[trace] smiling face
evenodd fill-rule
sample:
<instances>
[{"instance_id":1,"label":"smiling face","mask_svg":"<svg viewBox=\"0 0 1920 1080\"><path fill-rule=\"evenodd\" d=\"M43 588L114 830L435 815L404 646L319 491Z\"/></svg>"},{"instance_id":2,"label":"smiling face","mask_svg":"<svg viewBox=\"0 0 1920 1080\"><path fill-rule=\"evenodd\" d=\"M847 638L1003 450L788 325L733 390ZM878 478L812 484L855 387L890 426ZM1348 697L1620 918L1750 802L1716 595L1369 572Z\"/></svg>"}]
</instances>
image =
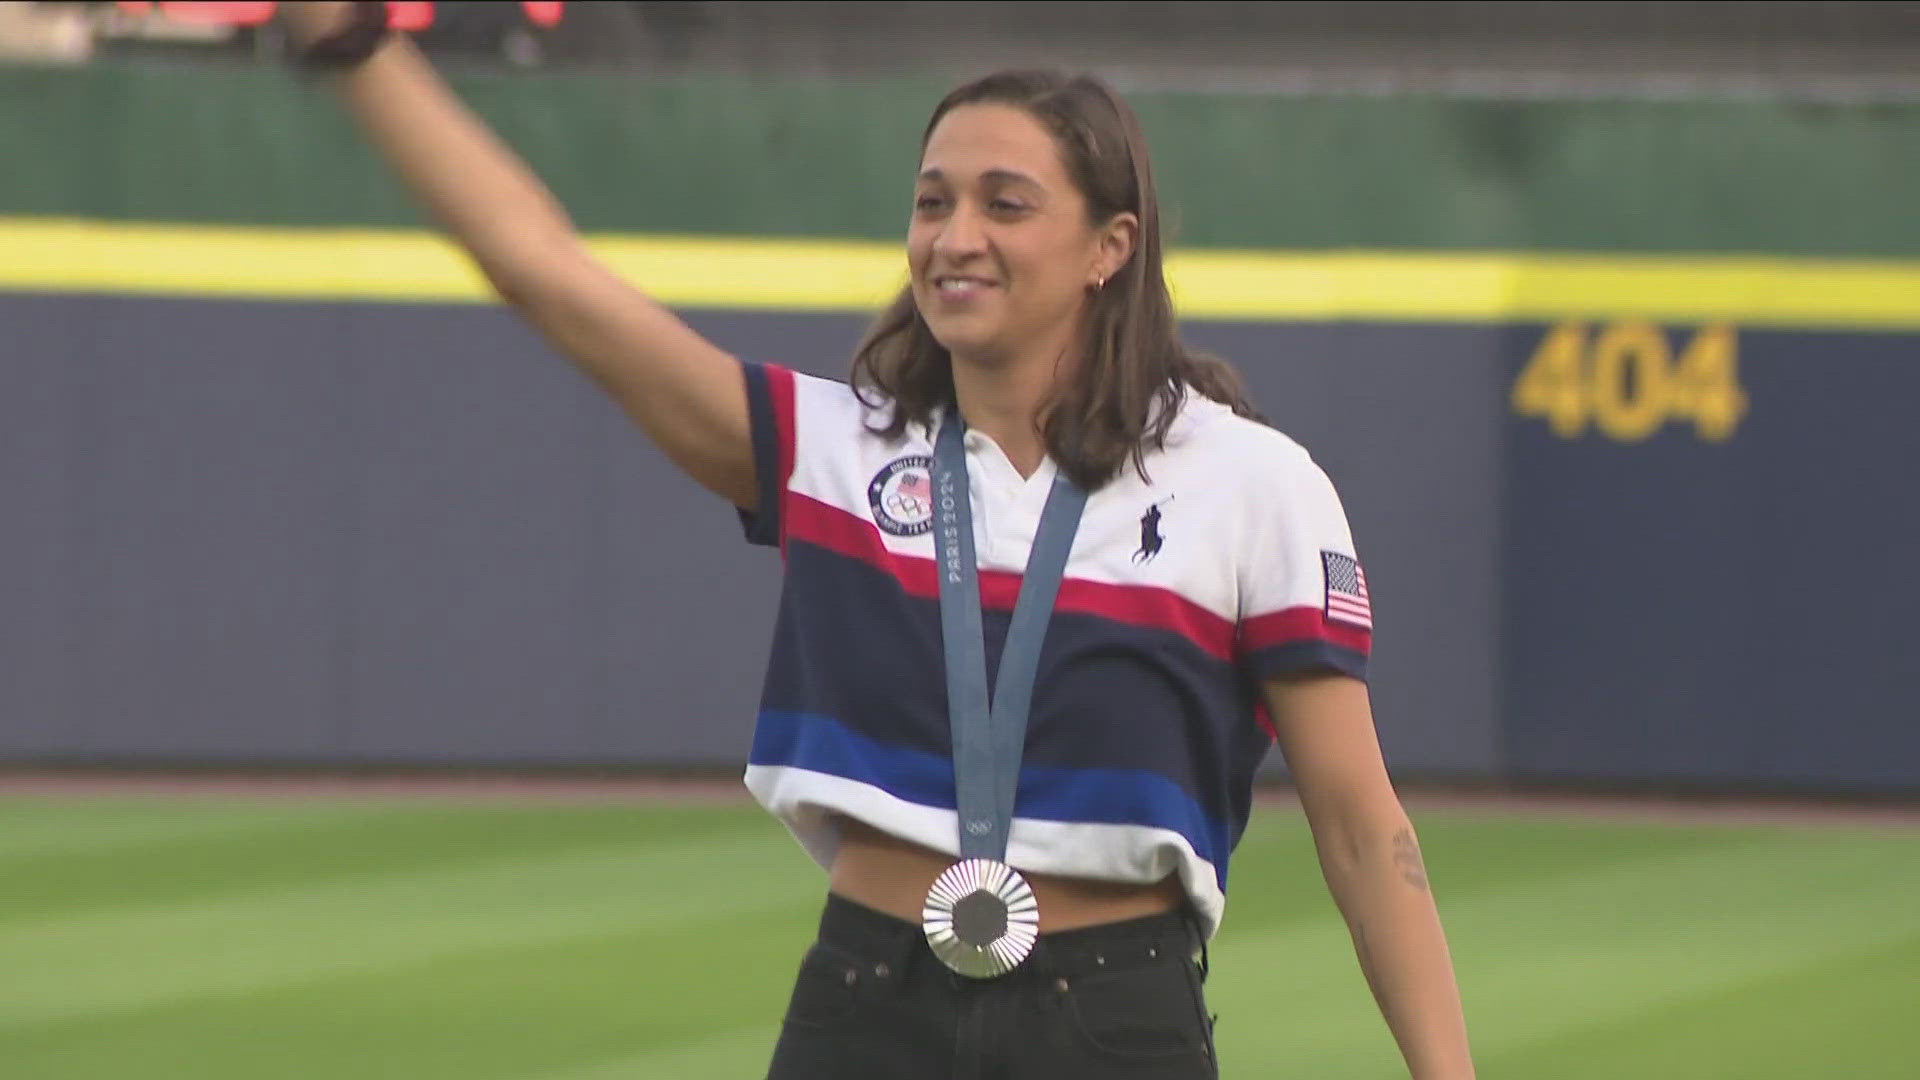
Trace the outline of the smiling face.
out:
<instances>
[{"instance_id":1,"label":"smiling face","mask_svg":"<svg viewBox=\"0 0 1920 1080\"><path fill-rule=\"evenodd\" d=\"M957 106L940 119L926 140L907 240L913 299L933 335L956 359L999 364L1042 352L1056 358L1071 346L1091 290L1123 263L1131 245L1133 215L1097 225L1089 220L1087 200L1071 179L1052 135L1029 113L1011 105L985 103Z\"/></svg>"}]
</instances>

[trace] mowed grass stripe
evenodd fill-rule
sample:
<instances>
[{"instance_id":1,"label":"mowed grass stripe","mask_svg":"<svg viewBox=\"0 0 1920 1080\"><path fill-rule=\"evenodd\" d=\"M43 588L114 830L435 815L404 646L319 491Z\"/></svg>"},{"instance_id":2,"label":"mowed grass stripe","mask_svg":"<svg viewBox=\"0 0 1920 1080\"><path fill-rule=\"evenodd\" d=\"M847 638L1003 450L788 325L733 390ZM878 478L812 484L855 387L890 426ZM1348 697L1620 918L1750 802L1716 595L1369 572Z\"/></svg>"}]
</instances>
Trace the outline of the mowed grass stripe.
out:
<instances>
[{"instance_id":1,"label":"mowed grass stripe","mask_svg":"<svg viewBox=\"0 0 1920 1080\"><path fill-rule=\"evenodd\" d=\"M604 1059L583 1067L529 1076L524 1080L633 1080L656 1077L677 1080L739 1080L764 1075L781 1026L776 1022L737 1027L695 1042L673 1044L654 1049Z\"/></svg>"},{"instance_id":2,"label":"mowed grass stripe","mask_svg":"<svg viewBox=\"0 0 1920 1080\"><path fill-rule=\"evenodd\" d=\"M420 1080L611 1080L612 1076L758 1076L825 882L778 827L753 808L383 808L397 817L359 842L391 849L367 865L346 851L318 859L326 876L301 888L247 871L245 844L191 871L216 894L60 914L55 887L34 916L0 924L0 1075L64 1080L133 1074L203 1078L391 1076ZM1906 1032L1862 1023L1821 1028L1782 1018L1793 1002L1875 988L1913 1014L1897 991L1914 966L1862 966L1879 947L1907 948L1920 928L1920 830L1672 827L1438 812L1417 816L1459 965L1484 1076L1602 1075L1551 1067L1559 1057L1645 1036L1708 1068L1620 1068L1611 1075L1712 1075L1713 1044L1748 1034L1776 1049L1744 1058L1750 1080L1810 1076L1815 1046L1840 1036L1869 1068L1819 1073L1876 1077L1885 1061L1913 1061ZM1236 857L1227 929L1216 945L1212 1005L1220 1013L1224 1076L1404 1077L1363 984L1298 813L1261 813ZM100 858L85 853L63 882L98 903ZM461 835L443 843L474 855L457 866L431 863L437 829ZM597 817L604 812L673 823L659 829ZM1670 1015L1702 1017L1696 1042ZM661 837L652 843L611 841L603 831ZM718 833L709 841L672 839L704 827Z\"/></svg>"},{"instance_id":3,"label":"mowed grass stripe","mask_svg":"<svg viewBox=\"0 0 1920 1080\"><path fill-rule=\"evenodd\" d=\"M1491 1054L1554 1040L1595 1025L1631 1024L1696 998L1826 961L1836 955L1881 947L1920 932L1920 833L1795 831L1653 872L1598 882L1591 888L1518 891L1502 905L1474 905L1448 914L1473 1012L1502 1020L1476 1042ZM1810 1042L1822 1041L1818 1033L1801 1032Z\"/></svg>"},{"instance_id":4,"label":"mowed grass stripe","mask_svg":"<svg viewBox=\"0 0 1920 1080\"><path fill-rule=\"evenodd\" d=\"M1652 858L1713 850L1743 835L1743 830L1721 826L1679 826L1613 823L1538 816L1491 817L1479 812L1438 810L1419 813L1413 818L1428 865L1449 896L1459 898L1523 881ZM1232 860L1226 929L1309 914L1317 918L1330 909L1311 835L1297 810L1257 812Z\"/></svg>"},{"instance_id":5,"label":"mowed grass stripe","mask_svg":"<svg viewBox=\"0 0 1920 1080\"><path fill-rule=\"evenodd\" d=\"M10 860L43 857L56 864L95 852L121 853L125 849L240 833L251 833L323 823L353 822L382 812L379 808L356 803L294 803L256 807L237 814L231 805L190 802L96 801L0 799L0 878L13 879L32 875L8 865Z\"/></svg>"},{"instance_id":6,"label":"mowed grass stripe","mask_svg":"<svg viewBox=\"0 0 1920 1080\"><path fill-rule=\"evenodd\" d=\"M344 974L217 999L181 1001L135 1012L80 1018L10 1034L6 1040L8 1066L30 1076L112 1076L133 1059L146 1077L216 1078L458 1077L462 1080L499 1080L603 1068L607 1062L744 1042L733 1049L763 1068L772 1040L741 1032L744 1019L763 1029L778 1018L789 981L817 913L814 898L793 895L783 907L625 929L562 941L477 947L397 969ZM665 1076L679 1073L644 1071L627 1075Z\"/></svg>"},{"instance_id":7,"label":"mowed grass stripe","mask_svg":"<svg viewBox=\"0 0 1920 1080\"><path fill-rule=\"evenodd\" d=\"M1495 1054L1589 1024L1629 1018L1655 1002L1706 992L1920 930L1920 859L1911 834L1728 830L1719 849L1607 866L1464 896L1447 892L1445 863L1432 862L1477 1049ZM1231 919L1219 945L1214 987L1223 1062L1260 1061L1320 1078L1395 1076L1393 1048L1357 972L1345 928L1328 904L1322 920L1252 929Z\"/></svg>"},{"instance_id":8,"label":"mowed grass stripe","mask_svg":"<svg viewBox=\"0 0 1920 1080\"><path fill-rule=\"evenodd\" d=\"M1606 1080L1634 1076L1683 1076L1693 1080L1748 1080L1755 1077L1845 1077L1849 1080L1911 1080L1920 1070L1920 933L1896 941L1830 955L1797 967L1680 1000L1667 1000L1619 1022L1587 1025L1515 1051L1485 1056L1483 1076L1552 1076L1575 1080Z\"/></svg>"},{"instance_id":9,"label":"mowed grass stripe","mask_svg":"<svg viewBox=\"0 0 1920 1080\"><path fill-rule=\"evenodd\" d=\"M0 893L0 931L12 920L47 915L66 917L106 908L155 904L321 883L389 872L408 872L531 855L546 857L579 848L672 839L750 835L766 831L765 815L689 808L603 807L544 810L504 807L387 806L368 805L357 812L301 817L244 805L226 807L227 829L212 828L214 820L192 815L196 827L180 833L159 830L171 816L159 805L146 818L159 829L133 850L114 843L68 852L42 850L0 861L0 870L13 884Z\"/></svg>"},{"instance_id":10,"label":"mowed grass stripe","mask_svg":"<svg viewBox=\"0 0 1920 1080\"><path fill-rule=\"evenodd\" d=\"M401 968L329 975L286 986L167 1002L148 1008L40 1026L36 1038L12 1040L22 1059L73 1062L114 1059L88 1048L110 1043L138 1051L143 1063L200 1061L235 1076L256 1074L264 1064L252 1047L271 1047L269 1057L307 1045L328 1068L359 1073L372 1066L367 1054L406 1075L484 1077L555 1071L537 1051L554 1037L576 1052L609 1051L580 1069L569 1059L558 1072L610 1075L749 1075L762 1065L799 945L804 944L817 899L817 887L788 894L800 902L782 909L788 926L762 946L702 921L670 934L667 941L692 947L683 954L655 940L636 954L644 959L605 983L584 971L578 952L612 951L600 938L525 946L479 947ZM1635 830L1603 826L1575 829L1586 842L1570 842L1567 830L1537 822L1455 824L1427 822L1428 841L1459 852L1453 861L1478 890L1579 866L1610 865L1634 856ZM1262 897L1324 928L1338 926L1311 864L1311 843L1297 814L1264 816L1243 850L1270 880L1257 886ZM592 1002L567 1001L565 1017L541 1017L540 1001L552 998L544 973L568 971L568 983L604 987L603 1000L629 1002L645 1016L658 1019L662 992L701 1003L700 1013L723 1026L718 1033L610 1017L594 1028ZM1677 838L1657 831L1640 838L1655 854L1695 848L1725 835L1695 832ZM1327 937L1323 969L1350 973L1353 965L1342 936ZM474 1054L468 1024L505 1042L496 1053ZM1555 858L1485 858L1485 852L1523 852L1532 846L1555 853ZM747 991L724 983L727 972L751 972ZM1377 1029L1361 993L1353 1013ZM342 1003L381 1002L374 1015ZM457 1016L439 1017L443 1000L459 1005ZM255 1031L255 1038L236 1042L222 1032ZM415 1001L426 1005L394 1008L393 1003ZM608 1039L608 1030L631 1036Z\"/></svg>"},{"instance_id":11,"label":"mowed grass stripe","mask_svg":"<svg viewBox=\"0 0 1920 1080\"><path fill-rule=\"evenodd\" d=\"M1364 1077L1404 1075L1404 1068L1358 970L1347 930L1321 879L1310 832L1298 810L1257 812L1235 856L1226 923L1213 951L1216 962L1208 1003L1222 1017L1217 1032L1226 1077L1270 1075L1259 1071L1235 1072L1234 1063L1263 1062L1282 1072L1297 1063L1306 1075ZM1688 859L1753 840L1752 829L1724 826L1680 826L1590 821L1543 815L1492 815L1479 811L1427 810L1414 818L1445 914L1479 897L1525 891L1543 883L1637 873L1637 867Z\"/></svg>"},{"instance_id":12,"label":"mowed grass stripe","mask_svg":"<svg viewBox=\"0 0 1920 1080\"><path fill-rule=\"evenodd\" d=\"M248 992L346 973L403 967L481 947L571 940L608 931L778 908L821 888L820 876L783 834L771 828L759 837L623 844L549 857L525 856L478 865L329 881L322 885L117 910L86 916L12 923L0 932L0 971L33 972L31 979L0 981L0 1029L190 998Z\"/></svg>"}]
</instances>

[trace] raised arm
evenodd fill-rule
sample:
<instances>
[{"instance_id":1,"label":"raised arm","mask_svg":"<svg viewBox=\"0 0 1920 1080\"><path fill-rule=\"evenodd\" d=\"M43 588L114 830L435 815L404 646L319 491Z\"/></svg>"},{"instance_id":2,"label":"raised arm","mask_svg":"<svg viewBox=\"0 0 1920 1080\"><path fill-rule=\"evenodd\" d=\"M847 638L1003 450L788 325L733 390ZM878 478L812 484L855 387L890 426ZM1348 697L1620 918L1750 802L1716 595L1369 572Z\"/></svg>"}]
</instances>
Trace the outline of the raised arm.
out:
<instances>
[{"instance_id":1,"label":"raised arm","mask_svg":"<svg viewBox=\"0 0 1920 1080\"><path fill-rule=\"evenodd\" d=\"M1391 785L1380 751L1365 684L1348 676L1328 672L1268 681L1265 696L1309 823L1326 882L1350 929L1360 967L1415 1080L1469 1080L1474 1074L1456 981L1417 838Z\"/></svg>"},{"instance_id":2,"label":"raised arm","mask_svg":"<svg viewBox=\"0 0 1920 1080\"><path fill-rule=\"evenodd\" d=\"M363 64L335 78L347 104L370 140L428 213L469 253L497 293L614 398L668 457L701 484L742 507L753 507L757 492L744 378L737 362L591 256L564 210L531 171L460 102L407 40L396 35ZM285 5L296 41L309 42L344 26L352 16L352 4L311 2Z\"/></svg>"}]
</instances>

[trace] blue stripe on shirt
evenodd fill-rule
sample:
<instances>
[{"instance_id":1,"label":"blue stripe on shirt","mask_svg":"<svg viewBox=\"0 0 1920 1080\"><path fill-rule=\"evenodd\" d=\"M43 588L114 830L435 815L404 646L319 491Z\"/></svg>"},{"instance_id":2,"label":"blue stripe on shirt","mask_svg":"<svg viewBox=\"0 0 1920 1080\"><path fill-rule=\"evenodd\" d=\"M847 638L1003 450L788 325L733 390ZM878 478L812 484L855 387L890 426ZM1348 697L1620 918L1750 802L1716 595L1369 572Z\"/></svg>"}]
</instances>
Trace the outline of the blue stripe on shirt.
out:
<instances>
[{"instance_id":1,"label":"blue stripe on shirt","mask_svg":"<svg viewBox=\"0 0 1920 1080\"><path fill-rule=\"evenodd\" d=\"M1226 826L1209 818L1196 801L1171 779L1144 770L1071 768L1024 764L1016 800L1016 817L1074 823L1102 823L1160 828L1179 833L1213 868L1224 891L1228 845ZM907 802L953 810L956 803L952 762L941 755L881 744L831 718L794 712L764 711L759 714L750 759L752 765L789 766L837 776L878 787Z\"/></svg>"}]
</instances>

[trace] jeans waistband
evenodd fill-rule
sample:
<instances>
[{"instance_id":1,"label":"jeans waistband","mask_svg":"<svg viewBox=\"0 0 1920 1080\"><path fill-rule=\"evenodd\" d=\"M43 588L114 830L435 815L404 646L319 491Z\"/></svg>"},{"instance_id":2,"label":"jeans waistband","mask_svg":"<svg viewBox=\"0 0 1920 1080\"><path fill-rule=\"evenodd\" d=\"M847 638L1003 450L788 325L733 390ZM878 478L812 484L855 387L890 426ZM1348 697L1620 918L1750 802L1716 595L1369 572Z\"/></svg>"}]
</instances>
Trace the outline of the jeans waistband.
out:
<instances>
[{"instance_id":1,"label":"jeans waistband","mask_svg":"<svg viewBox=\"0 0 1920 1080\"><path fill-rule=\"evenodd\" d=\"M1003 979L1077 977L1108 970L1122 970L1172 957L1186 957L1201 961L1204 969L1204 941L1195 920L1185 909L1170 912L1040 935L1028 960ZM932 954L920 925L829 893L819 924L819 941L867 960L892 964L896 970L947 969Z\"/></svg>"}]
</instances>

